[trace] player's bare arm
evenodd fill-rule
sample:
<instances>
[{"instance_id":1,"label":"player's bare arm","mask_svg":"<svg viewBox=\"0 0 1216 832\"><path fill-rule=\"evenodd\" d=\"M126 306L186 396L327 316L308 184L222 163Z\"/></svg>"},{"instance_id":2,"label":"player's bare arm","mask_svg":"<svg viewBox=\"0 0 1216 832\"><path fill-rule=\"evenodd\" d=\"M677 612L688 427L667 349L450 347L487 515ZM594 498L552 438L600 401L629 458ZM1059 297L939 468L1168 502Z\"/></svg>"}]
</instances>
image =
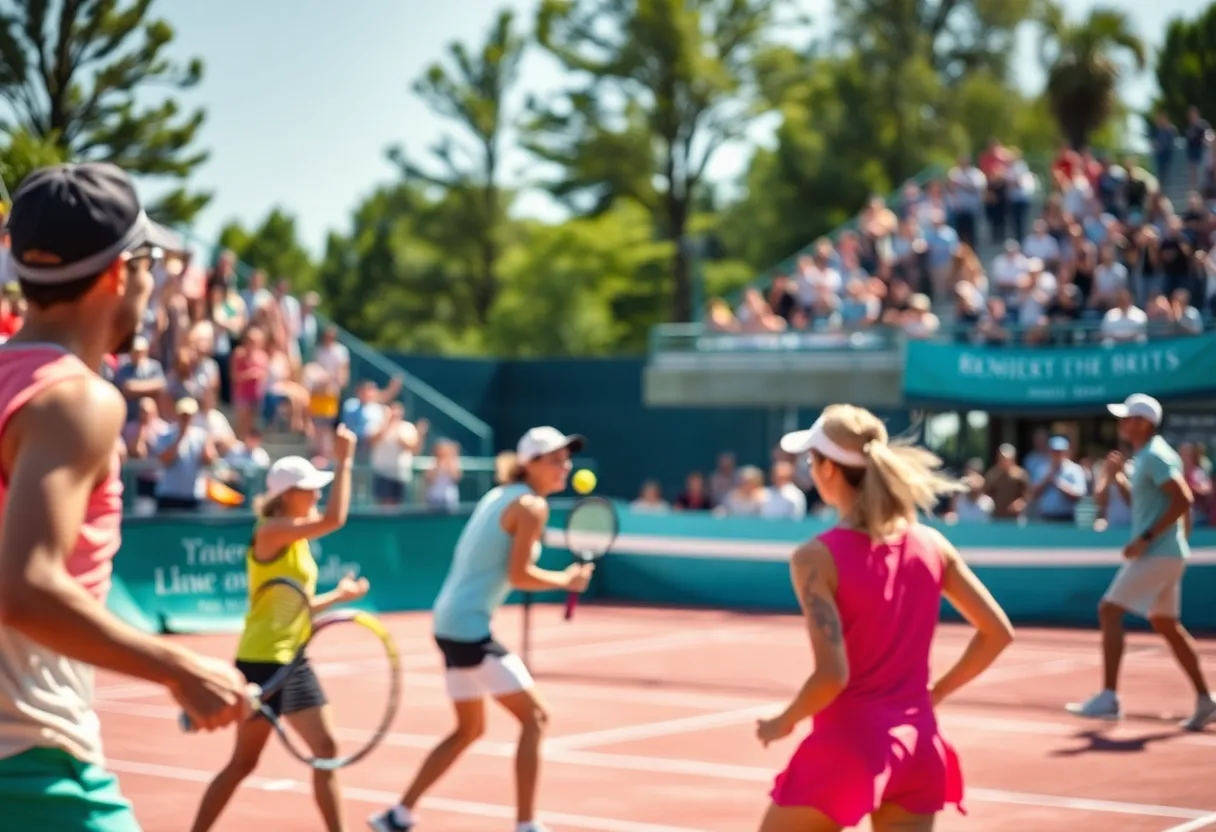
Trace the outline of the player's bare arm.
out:
<instances>
[{"instance_id":1,"label":"player's bare arm","mask_svg":"<svg viewBox=\"0 0 1216 832\"><path fill-rule=\"evenodd\" d=\"M843 692L849 681L850 670L843 633L843 627L835 599L837 575L834 560L825 545L817 539L800 546L791 560L791 581L806 620L814 662L814 670L786 710L774 719L760 721L757 730L758 738L766 745L789 734L799 722L822 711Z\"/></svg>"},{"instance_id":2,"label":"player's bare arm","mask_svg":"<svg viewBox=\"0 0 1216 832\"><path fill-rule=\"evenodd\" d=\"M535 545L540 541L549 518L549 509L546 499L527 493L504 512L501 523L504 530L512 536L508 576L513 587L521 591L540 591L569 589L585 568L576 566L561 572L539 568L532 561L532 552ZM585 587L585 581L580 585Z\"/></svg>"},{"instance_id":3,"label":"player's bare arm","mask_svg":"<svg viewBox=\"0 0 1216 832\"><path fill-rule=\"evenodd\" d=\"M67 380L37 396L11 419L0 444L0 461L10 480L4 519L0 524L0 622L49 649L85 663L174 687L191 672L198 658L168 641L145 634L121 622L71 577L64 563L77 542L92 490L107 475L125 412L125 403L118 391L98 377Z\"/></svg>"},{"instance_id":4,"label":"player's bare arm","mask_svg":"<svg viewBox=\"0 0 1216 832\"><path fill-rule=\"evenodd\" d=\"M992 595L973 573L953 544L937 530L926 527L943 559L943 593L950 602L976 630L964 651L955 662L932 686L932 698L935 705L977 677L992 664L1013 641L1014 630L1006 614Z\"/></svg>"}]
</instances>

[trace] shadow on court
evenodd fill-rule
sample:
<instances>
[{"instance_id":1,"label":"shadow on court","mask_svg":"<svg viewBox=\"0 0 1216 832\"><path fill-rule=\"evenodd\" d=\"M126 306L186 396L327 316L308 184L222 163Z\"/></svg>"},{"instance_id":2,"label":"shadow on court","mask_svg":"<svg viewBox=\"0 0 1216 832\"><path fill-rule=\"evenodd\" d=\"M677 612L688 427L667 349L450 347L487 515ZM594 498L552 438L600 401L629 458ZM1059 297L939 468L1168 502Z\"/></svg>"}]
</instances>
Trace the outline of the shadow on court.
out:
<instances>
[{"instance_id":1,"label":"shadow on court","mask_svg":"<svg viewBox=\"0 0 1216 832\"><path fill-rule=\"evenodd\" d=\"M1174 739L1184 735L1184 731L1161 732L1151 733L1133 737L1112 738L1099 731L1093 730L1081 732L1074 739L1083 740L1085 744L1073 748L1059 749L1051 752L1051 756L1064 757L1095 753L1111 753L1116 754L1145 752L1150 744Z\"/></svg>"}]
</instances>

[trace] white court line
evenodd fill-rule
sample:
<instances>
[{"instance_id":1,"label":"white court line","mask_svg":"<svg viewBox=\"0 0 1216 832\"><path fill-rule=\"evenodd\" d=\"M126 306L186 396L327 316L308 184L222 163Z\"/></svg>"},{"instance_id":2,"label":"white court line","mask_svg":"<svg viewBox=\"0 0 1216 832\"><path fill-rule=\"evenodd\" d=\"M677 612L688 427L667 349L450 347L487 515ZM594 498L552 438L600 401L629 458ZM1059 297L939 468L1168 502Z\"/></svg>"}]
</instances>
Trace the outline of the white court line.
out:
<instances>
[{"instance_id":1,"label":"white court line","mask_svg":"<svg viewBox=\"0 0 1216 832\"><path fill-rule=\"evenodd\" d=\"M564 750L619 743L633 740L654 738L749 722L761 716L770 716L778 713L783 703L775 702L735 710L626 726L558 737L547 741L546 747Z\"/></svg>"},{"instance_id":2,"label":"white court line","mask_svg":"<svg viewBox=\"0 0 1216 832\"><path fill-rule=\"evenodd\" d=\"M1216 816L1208 811L1174 806L1029 793L969 787L965 797L966 801L1047 808L1055 808L1130 816L1148 816L1207 822L1203 825L1174 827L1168 832L1190 832L1211 822ZM704 832L688 828L648 824L556 812L540 812L541 819L572 828L613 832ZM214 773L163 765L110 759L106 765L114 772L199 783L211 781ZM492 818L510 819L515 815L512 807L433 797L422 800L422 809ZM271 780L254 776L245 780L241 787L261 790L282 791L289 782L294 793L311 794L311 786L299 781ZM398 794L348 786L343 786L344 797L362 802L390 805L400 799ZM737 769L742 776L731 778L751 781L770 780L772 774L756 767L719 767ZM547 754L549 761L557 758Z\"/></svg>"},{"instance_id":3,"label":"white court line","mask_svg":"<svg viewBox=\"0 0 1216 832\"><path fill-rule=\"evenodd\" d=\"M734 642L746 637L746 630L734 626L703 630L693 630L660 637L644 636L611 641L571 644L545 648L542 655L545 661L565 659L588 659L630 655L688 646L709 645ZM314 665L321 676L357 676L367 671L383 667L385 661L381 658L341 662L319 662ZM94 694L101 698L139 698L159 691L160 687L145 683L122 683L98 688ZM401 655L401 661L411 671L436 668L442 664L442 658L434 648L425 652Z\"/></svg>"},{"instance_id":4,"label":"white court line","mask_svg":"<svg viewBox=\"0 0 1216 832\"><path fill-rule=\"evenodd\" d=\"M659 774L673 774L741 782L770 783L776 772L764 767L718 763L644 755L633 755L564 749L550 741L545 744L544 759L551 763ZM1079 810L1127 815L1151 816L1193 820L1210 817L1211 811L1179 807L968 787L966 794L967 801ZM427 750L435 746L440 737L392 732L385 737L385 743L390 746ZM481 740L465 753L508 760L515 755L515 743ZM142 706L129 703L108 703L117 707L116 712L152 718L176 719L177 712L175 708ZM339 739L366 740L370 733L365 730L337 728ZM344 787L344 794L352 791Z\"/></svg>"},{"instance_id":5,"label":"white court line","mask_svg":"<svg viewBox=\"0 0 1216 832\"><path fill-rule=\"evenodd\" d=\"M1211 813L1195 819L1181 824L1170 827L1163 832L1194 832L1216 825L1216 813Z\"/></svg>"},{"instance_id":6,"label":"white court line","mask_svg":"<svg viewBox=\"0 0 1216 832\"><path fill-rule=\"evenodd\" d=\"M595 832L707 832L696 828L654 824L560 812L538 812L540 820L574 829L591 830ZM420 807L426 811L508 820L516 817L516 807L437 797L424 797ZM214 776L213 772L156 764L118 760L110 760L107 767L118 773L197 783L208 783ZM299 794L312 794L311 784L296 780L270 779L254 776L243 781L242 787L260 791L279 792L288 791ZM388 807L400 799L399 793L355 787L344 786L342 790L344 799Z\"/></svg>"},{"instance_id":7,"label":"white court line","mask_svg":"<svg viewBox=\"0 0 1216 832\"><path fill-rule=\"evenodd\" d=\"M1078 734L1087 729L1106 731L1117 725L1128 725L1128 722L1117 723L1090 721L1075 717L1072 722L1058 722L977 716L951 713L947 710L939 712L939 720L943 725L965 729L998 733L1031 734L1079 738ZM1179 728L1177 736L1170 737L1169 741L1174 744L1191 745L1211 748L1216 747L1216 736L1185 733ZM1147 727L1147 723L1138 723Z\"/></svg>"}]
</instances>

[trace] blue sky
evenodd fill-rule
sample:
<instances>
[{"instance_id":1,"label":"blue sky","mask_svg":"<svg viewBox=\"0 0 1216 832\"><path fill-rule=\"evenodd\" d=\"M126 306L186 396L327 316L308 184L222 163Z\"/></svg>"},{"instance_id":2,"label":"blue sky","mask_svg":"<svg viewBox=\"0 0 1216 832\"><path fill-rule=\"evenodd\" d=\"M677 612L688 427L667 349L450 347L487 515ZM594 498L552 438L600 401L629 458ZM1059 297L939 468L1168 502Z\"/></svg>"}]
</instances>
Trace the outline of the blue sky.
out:
<instances>
[{"instance_id":1,"label":"blue sky","mask_svg":"<svg viewBox=\"0 0 1216 832\"><path fill-rule=\"evenodd\" d=\"M175 56L200 56L206 63L206 78L187 103L205 106L208 116L200 141L212 154L192 182L217 194L193 230L208 239L230 218L252 225L277 205L296 214L305 245L319 252L328 230L345 230L352 208L378 185L394 178L395 170L385 159L386 148L398 143L420 155L446 128L410 90L410 83L455 40L479 43L498 9L509 7L529 26L538 0L350 0L340 3L305 0L161 0L153 7L176 27ZM1195 14L1196 0L1107 0L1103 5L1126 9L1147 41L1158 44L1169 18ZM518 95L553 90L561 81L554 64L534 48L525 58ZM747 161L747 147L725 148L710 171L720 181L739 176ZM1020 80L1030 89L1043 83L1030 37L1025 37L1018 63ZM1125 95L1138 106L1152 97L1155 85L1150 73L1126 80ZM799 0L820 30L830 25L831 0ZM551 217L556 210L543 195L532 193L520 200L520 212ZM1070 14L1080 16L1096 3L1091 0L1063 0ZM507 157L507 171L523 173L530 160L518 154ZM767 140L763 123L752 132L754 141Z\"/></svg>"}]
</instances>

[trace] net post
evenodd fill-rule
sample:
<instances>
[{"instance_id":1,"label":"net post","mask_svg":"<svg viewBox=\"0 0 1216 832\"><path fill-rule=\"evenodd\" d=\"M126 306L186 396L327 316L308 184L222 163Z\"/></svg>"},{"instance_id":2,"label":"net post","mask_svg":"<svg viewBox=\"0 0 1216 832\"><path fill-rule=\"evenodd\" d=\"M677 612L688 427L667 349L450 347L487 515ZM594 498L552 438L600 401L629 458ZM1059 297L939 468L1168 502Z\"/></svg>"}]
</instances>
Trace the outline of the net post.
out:
<instances>
[{"instance_id":1,"label":"net post","mask_svg":"<svg viewBox=\"0 0 1216 832\"><path fill-rule=\"evenodd\" d=\"M533 594L530 590L523 593L523 599L521 647L522 659L526 667L531 668L530 656L531 636L531 623L533 600Z\"/></svg>"}]
</instances>

